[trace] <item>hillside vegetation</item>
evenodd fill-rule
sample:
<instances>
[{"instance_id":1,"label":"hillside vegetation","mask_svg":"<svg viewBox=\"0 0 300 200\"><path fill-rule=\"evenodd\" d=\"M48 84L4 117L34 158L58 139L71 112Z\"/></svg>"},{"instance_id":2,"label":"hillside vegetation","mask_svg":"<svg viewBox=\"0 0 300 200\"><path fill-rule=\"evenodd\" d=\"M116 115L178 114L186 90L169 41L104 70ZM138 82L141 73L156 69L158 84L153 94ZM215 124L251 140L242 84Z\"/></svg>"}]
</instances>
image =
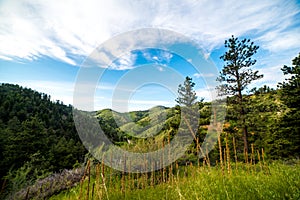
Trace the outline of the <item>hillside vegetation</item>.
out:
<instances>
[{"instance_id":1,"label":"hillside vegetation","mask_svg":"<svg viewBox=\"0 0 300 200\"><path fill-rule=\"evenodd\" d=\"M0 198L15 199L45 199L50 197L62 199L145 199L149 198L162 199L299 199L300 115L300 54L292 60L292 66L283 66L282 71L288 77L279 84L276 90L266 86L250 89L251 83L264 77L258 70L252 69L256 62L254 56L259 48L249 39L239 39L233 36L224 43L226 51L220 58L225 62L217 80L220 84L216 87L219 95L228 95L224 98L208 102L199 101L193 88L195 84L188 75L178 87L178 96L175 100L177 105L171 108L157 106L148 110L122 113L109 109L89 112L76 109L59 101L53 102L49 95L18 86L4 83L0 85L0 171L1 185ZM147 153L163 148L164 154L158 156L159 160L143 158L133 162L120 152L112 156L114 149L121 149L136 153ZM184 155L165 166L164 160L172 160L170 150L167 155L164 147L179 138L184 142L189 141L186 145L176 144L173 154ZM102 158L98 160L93 157L105 152L105 156L110 156L110 161ZM113 143L119 147L113 148L103 145L107 143ZM119 171L109 167L113 163L119 165ZM211 142L205 143L206 137ZM182 133L184 137L176 137ZM132 154L137 157L142 154ZM227 112L220 112L221 108ZM225 117L225 121L218 122ZM219 104L222 100L225 104Z\"/></svg>"},{"instance_id":2,"label":"hillside vegetation","mask_svg":"<svg viewBox=\"0 0 300 200\"><path fill-rule=\"evenodd\" d=\"M83 163L86 152L77 134L72 117L72 106L67 106L58 101L52 102L49 95L41 93L15 85L7 84L0 84L0 113L1 117L0 124L1 138L0 148L1 160L0 164L2 184L6 191L15 191L37 179L44 177L49 174L64 169L70 169ZM113 142L125 149L140 152L144 152L161 148L163 143L168 143L177 132L180 121L180 106L169 108L158 106L149 110L121 113L108 109L101 110L94 113L97 118L102 129ZM294 139L295 135L280 135L280 124L289 109L280 99L279 90L275 91L263 88L255 91L253 95L245 96L248 102L249 116L248 125L250 133L249 142L257 150L264 148L268 159L287 159L300 155L294 148L299 148ZM225 135L228 142L228 149L235 149L239 161L243 161L243 145L233 109L229 106L227 110L226 122L221 137L221 145L222 149L226 148ZM202 141L205 136L212 116L211 103L197 102L200 115L197 135ZM195 142L182 158L177 161L183 166L188 161L195 165L199 162L195 148ZM210 164L215 165L219 159L219 151L216 143L216 148L209 154ZM230 151L230 157L234 158L234 151Z\"/></svg>"},{"instance_id":3,"label":"hillside vegetation","mask_svg":"<svg viewBox=\"0 0 300 200\"><path fill-rule=\"evenodd\" d=\"M6 84L1 84L0 89L0 173L2 189L1 193L7 193L4 191L14 191L19 189L25 185L29 184L36 179L44 177L54 172L57 172L63 169L72 169L76 163L83 163L86 152L85 148L81 143L75 128L72 115L72 106L67 106L59 101L53 102L49 95L16 85Z\"/></svg>"}]
</instances>

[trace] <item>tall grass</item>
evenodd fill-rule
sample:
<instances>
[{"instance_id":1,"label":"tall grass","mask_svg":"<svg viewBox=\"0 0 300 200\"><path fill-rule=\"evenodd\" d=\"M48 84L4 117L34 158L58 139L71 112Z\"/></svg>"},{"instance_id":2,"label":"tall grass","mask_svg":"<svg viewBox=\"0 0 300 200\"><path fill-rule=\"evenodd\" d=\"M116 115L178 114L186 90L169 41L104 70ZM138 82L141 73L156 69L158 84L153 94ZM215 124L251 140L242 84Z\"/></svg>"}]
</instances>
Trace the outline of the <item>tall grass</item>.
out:
<instances>
[{"instance_id":1,"label":"tall grass","mask_svg":"<svg viewBox=\"0 0 300 200\"><path fill-rule=\"evenodd\" d=\"M293 199L300 199L300 161L297 160L292 163L274 162L268 163L265 159L265 154L263 149L255 149L254 145L251 145L250 159L244 158L239 161L236 150L235 139L232 140L233 154L230 153L229 140L226 133L224 140L226 145L221 146L221 137L218 138L219 156L219 161L211 164L208 152L203 152L201 148L197 153L204 155L202 164L200 160L193 162L186 162L185 165L180 165L176 162L159 170L145 173L135 173L131 171L131 166L129 162L129 170L125 169L126 165L126 157L124 157L124 171L121 172L105 166L103 160L101 163L88 160L80 181L76 186L51 197L51 199L61 199L65 200L70 199L78 200L105 199L188 199ZM32 188L29 188L23 192L25 199L31 195ZM146 170L148 165L154 169L154 163L148 163L146 159L143 164ZM170 143L170 136L166 142ZM161 144L164 148L164 139ZM170 151L168 157L170 158Z\"/></svg>"},{"instance_id":2,"label":"tall grass","mask_svg":"<svg viewBox=\"0 0 300 200\"><path fill-rule=\"evenodd\" d=\"M292 164L287 164L280 162L266 163L263 149L255 151L253 144L251 148L250 162L238 162L236 156L236 152L234 152L234 162L231 163L230 150L227 144L228 140L225 136L226 145L222 152L221 144L219 145L220 155L220 160L217 165L211 167L209 163L209 156L203 159L203 164L199 164L188 163L184 166L180 166L176 163L157 171L146 173L129 173L119 172L104 166L103 162L100 164L93 164L88 161L84 175L79 185L71 189L51 198L52 199L151 199L252 199L300 199L300 162L296 161ZM147 161L143 164L147 165Z\"/></svg>"},{"instance_id":3,"label":"tall grass","mask_svg":"<svg viewBox=\"0 0 300 200\"><path fill-rule=\"evenodd\" d=\"M231 175L227 173L223 174L220 166L212 167L199 167L190 165L186 167L179 167L178 175L172 176L172 180L165 182L156 178L156 185L150 185L152 179L146 180L144 176L140 174L129 174L125 176L125 186L122 186L122 177L115 176L113 180L113 184L106 188L101 181L97 180L97 176L90 179L95 185L96 195L80 199L171 199L252 199L300 199L300 164L298 160L294 165L288 165L278 162L273 163L268 166L268 173L261 171L259 165L250 166L253 173L249 173L244 163L237 163L237 166L233 166ZM89 187L88 178L82 185L76 187L52 197L51 199L79 199L79 191L80 187L84 188L84 193L92 192L93 188ZM100 184L100 188L96 186Z\"/></svg>"}]
</instances>

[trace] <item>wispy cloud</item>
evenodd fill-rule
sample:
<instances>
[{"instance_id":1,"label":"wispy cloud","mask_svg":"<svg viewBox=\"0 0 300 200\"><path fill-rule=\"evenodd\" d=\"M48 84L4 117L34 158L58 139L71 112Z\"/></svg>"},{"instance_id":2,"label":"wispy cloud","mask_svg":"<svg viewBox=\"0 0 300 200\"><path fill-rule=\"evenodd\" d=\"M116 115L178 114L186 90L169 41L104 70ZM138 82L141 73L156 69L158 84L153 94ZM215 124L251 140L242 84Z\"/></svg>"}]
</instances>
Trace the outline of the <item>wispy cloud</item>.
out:
<instances>
[{"instance_id":1,"label":"wispy cloud","mask_svg":"<svg viewBox=\"0 0 300 200\"><path fill-rule=\"evenodd\" d=\"M172 53L162 50L157 50L159 49L154 50L146 49L147 50L142 50L142 55L149 63L153 63L164 66L167 66L170 62L173 56ZM164 70L163 67L158 67L159 72Z\"/></svg>"},{"instance_id":2,"label":"wispy cloud","mask_svg":"<svg viewBox=\"0 0 300 200\"><path fill-rule=\"evenodd\" d=\"M45 56L53 58L73 65L77 65L82 62L84 57L89 55L98 45L115 35L124 32L140 28L151 27L164 28L184 34L198 42L201 47L208 53L213 49L220 46L231 35L242 36L251 33L254 39L260 43L263 48L273 52L299 49L300 45L299 39L299 27L294 25L299 23L299 6L296 1L274 0L275 1L264 0L255 2L232 0L218 2L214 1L179 0L171 1L124 1L120 0L100 1L95 0L83 1L66 0L59 2L39 0L34 1L28 0L5 0L0 2L0 58L5 60L16 59L35 60ZM126 59L118 69L127 69Z\"/></svg>"},{"instance_id":3,"label":"wispy cloud","mask_svg":"<svg viewBox=\"0 0 300 200\"><path fill-rule=\"evenodd\" d=\"M137 55L133 53L126 53L128 54L124 55L118 59L113 63L112 64L110 67L110 69L119 70L126 70L134 68L135 60L136 62Z\"/></svg>"}]
</instances>

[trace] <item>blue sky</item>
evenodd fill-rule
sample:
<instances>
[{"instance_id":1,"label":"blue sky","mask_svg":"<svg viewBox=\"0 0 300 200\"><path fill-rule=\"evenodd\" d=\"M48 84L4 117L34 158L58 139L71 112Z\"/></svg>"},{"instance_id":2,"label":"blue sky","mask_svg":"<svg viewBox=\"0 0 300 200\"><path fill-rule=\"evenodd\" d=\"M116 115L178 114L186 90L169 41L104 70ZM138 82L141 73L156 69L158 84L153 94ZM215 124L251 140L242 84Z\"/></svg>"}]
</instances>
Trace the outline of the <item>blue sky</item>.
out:
<instances>
[{"instance_id":1,"label":"blue sky","mask_svg":"<svg viewBox=\"0 0 300 200\"><path fill-rule=\"evenodd\" d=\"M219 58L225 51L223 45L225 40L234 35L240 38L249 38L261 47L255 57L258 63L253 67L264 74L264 78L255 82L252 86L261 86L265 84L274 87L285 78L280 69L283 65L290 65L293 58L297 56L300 51L300 1L271 0L251 1L228 0L224 1L201 1L191 0L143 1L133 0L125 1L121 0L101 1L92 0L84 1L74 1L68 0L59 2L38 0L0 0L0 82L13 83L32 88L38 91L50 94L53 100L59 99L68 104L73 104L73 95L77 78L83 63L90 58L93 51L102 44L114 37L126 32L143 28L156 28L169 30L184 35L197 45L198 51L191 46L182 47L186 53L184 58L170 51L155 49L156 44L151 48L135 49L120 56L109 66L97 66L104 69L103 76L99 77L94 98L94 109L112 107L121 111L144 109L157 105L174 106L177 91L174 91L182 77L191 76L196 84L195 88L198 96L210 100L210 90L204 82L209 78L214 78L214 74L204 70L200 72L191 65L192 57L198 56L210 66L214 66L220 70L224 64ZM127 99L121 99L119 91L126 91ZM178 41L166 38L174 46L178 45ZM169 87L160 80L164 77L169 83Z\"/></svg>"}]
</instances>

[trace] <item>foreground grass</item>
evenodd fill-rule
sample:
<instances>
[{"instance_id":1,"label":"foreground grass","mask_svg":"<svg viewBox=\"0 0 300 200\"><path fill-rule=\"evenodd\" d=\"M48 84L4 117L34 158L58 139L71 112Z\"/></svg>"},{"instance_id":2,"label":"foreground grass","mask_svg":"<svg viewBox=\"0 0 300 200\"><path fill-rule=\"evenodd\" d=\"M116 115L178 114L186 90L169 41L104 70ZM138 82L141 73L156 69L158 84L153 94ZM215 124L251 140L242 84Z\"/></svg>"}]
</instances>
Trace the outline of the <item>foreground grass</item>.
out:
<instances>
[{"instance_id":1,"label":"foreground grass","mask_svg":"<svg viewBox=\"0 0 300 200\"><path fill-rule=\"evenodd\" d=\"M260 171L255 168L249 169L244 166L232 170L231 174L224 172L218 168L205 168L189 167L189 171L187 176L176 176L168 182L159 184L155 186L147 186L142 189L126 189L122 191L121 186L121 182L115 182L113 186L107 187L95 187L93 193L91 186L87 196L86 183L81 186L79 185L76 187L52 197L51 200L60 199L84 199L144 199L142 200L151 199L249 199L253 200L258 199L300 199L300 163L298 162L292 165L287 165L280 163L274 163L269 165L267 170ZM91 179L90 184L95 183L96 179ZM128 178L126 184L131 184L131 180ZM80 187L83 188L80 195Z\"/></svg>"}]
</instances>

